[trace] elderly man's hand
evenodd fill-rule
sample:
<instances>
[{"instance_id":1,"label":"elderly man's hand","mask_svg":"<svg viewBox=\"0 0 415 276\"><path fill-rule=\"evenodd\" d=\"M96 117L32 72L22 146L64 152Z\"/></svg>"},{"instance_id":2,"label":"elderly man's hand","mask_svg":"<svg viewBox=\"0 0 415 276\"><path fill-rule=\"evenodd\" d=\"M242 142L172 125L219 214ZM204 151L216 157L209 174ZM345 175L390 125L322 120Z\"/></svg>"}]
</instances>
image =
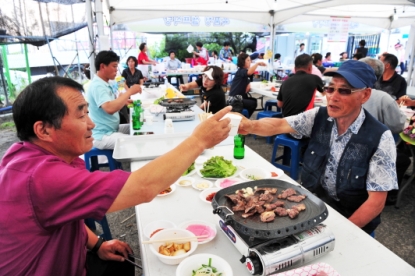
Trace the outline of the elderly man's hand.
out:
<instances>
[{"instance_id":1,"label":"elderly man's hand","mask_svg":"<svg viewBox=\"0 0 415 276\"><path fill-rule=\"evenodd\" d=\"M219 111L215 114L203 122L194 130L193 134L200 142L205 149L210 148L214 146L222 141L228 137L231 128L230 124L231 120L229 118L225 118L221 120L223 116L230 112L232 108L228 106Z\"/></svg>"},{"instance_id":2,"label":"elderly man's hand","mask_svg":"<svg viewBox=\"0 0 415 276\"><path fill-rule=\"evenodd\" d=\"M127 243L117 240L109 240L111 241L106 241L102 244L97 253L100 259L105 260L119 261L121 262L125 260L123 259L128 259L128 254L132 254L133 252L129 245Z\"/></svg>"},{"instance_id":3,"label":"elderly man's hand","mask_svg":"<svg viewBox=\"0 0 415 276\"><path fill-rule=\"evenodd\" d=\"M238 115L242 117L242 119L239 126L238 131L239 135L240 134L246 135L252 133L253 129L253 123L252 121L248 119L244 116L239 113L235 113L233 112L232 114Z\"/></svg>"},{"instance_id":4,"label":"elderly man's hand","mask_svg":"<svg viewBox=\"0 0 415 276\"><path fill-rule=\"evenodd\" d=\"M131 86L129 90L131 96L132 95L137 94L137 93L141 93L142 91L142 87L140 85L136 84L135 84Z\"/></svg>"}]
</instances>

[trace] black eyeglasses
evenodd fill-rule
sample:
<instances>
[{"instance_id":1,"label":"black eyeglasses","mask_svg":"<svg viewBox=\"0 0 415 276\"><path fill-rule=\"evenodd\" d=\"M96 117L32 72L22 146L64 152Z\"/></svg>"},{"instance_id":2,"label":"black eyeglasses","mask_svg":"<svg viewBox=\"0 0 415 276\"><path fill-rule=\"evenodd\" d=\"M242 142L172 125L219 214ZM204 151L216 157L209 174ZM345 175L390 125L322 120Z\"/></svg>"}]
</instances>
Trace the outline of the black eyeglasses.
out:
<instances>
[{"instance_id":1,"label":"black eyeglasses","mask_svg":"<svg viewBox=\"0 0 415 276\"><path fill-rule=\"evenodd\" d=\"M357 89L353 90L349 88L337 88L329 86L328 87L324 87L324 91L329 94L334 93L335 90L337 90L339 94L344 95L350 95L352 93L361 91L367 88Z\"/></svg>"}]
</instances>

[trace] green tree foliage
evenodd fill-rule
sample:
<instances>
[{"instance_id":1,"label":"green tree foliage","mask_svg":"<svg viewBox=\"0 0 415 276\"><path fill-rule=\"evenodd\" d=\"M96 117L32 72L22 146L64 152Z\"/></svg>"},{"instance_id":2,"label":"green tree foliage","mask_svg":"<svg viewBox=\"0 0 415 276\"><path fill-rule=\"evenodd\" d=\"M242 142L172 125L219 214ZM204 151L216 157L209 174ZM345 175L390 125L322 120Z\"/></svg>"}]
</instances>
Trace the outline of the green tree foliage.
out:
<instances>
[{"instance_id":1,"label":"green tree foliage","mask_svg":"<svg viewBox=\"0 0 415 276\"><path fill-rule=\"evenodd\" d=\"M150 57L155 58L162 58L168 56L168 53L165 48L166 43L166 39L165 38L159 43L156 42L152 45L148 45L148 46Z\"/></svg>"}]
</instances>

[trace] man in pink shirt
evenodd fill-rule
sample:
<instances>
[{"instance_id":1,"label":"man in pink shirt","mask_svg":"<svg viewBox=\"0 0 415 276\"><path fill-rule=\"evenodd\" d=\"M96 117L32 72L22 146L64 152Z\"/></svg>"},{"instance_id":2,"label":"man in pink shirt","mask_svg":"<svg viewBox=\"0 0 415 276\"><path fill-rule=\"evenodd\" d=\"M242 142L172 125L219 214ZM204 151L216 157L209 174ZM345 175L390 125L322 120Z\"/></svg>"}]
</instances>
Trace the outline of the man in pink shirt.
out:
<instances>
[{"instance_id":1,"label":"man in pink shirt","mask_svg":"<svg viewBox=\"0 0 415 276\"><path fill-rule=\"evenodd\" d=\"M104 241L87 228L82 220L86 218L102 219L106 213L113 212L151 201L156 195L174 183L191 164L205 149L210 148L226 138L230 130L229 119L220 120L231 108L226 108L220 111L197 127L191 136L170 152L132 173L117 170L110 172L96 171L92 173L86 170L84 162L78 157L91 149L93 124L88 115L88 105L82 94L82 86L73 80L57 77L40 79L30 85L20 93L13 105L13 114L18 136L22 142L12 145L0 162L0 275L134 275L134 266L124 261L132 251L127 244L118 240ZM176 164L173 170L169 165Z\"/></svg>"}]
</instances>

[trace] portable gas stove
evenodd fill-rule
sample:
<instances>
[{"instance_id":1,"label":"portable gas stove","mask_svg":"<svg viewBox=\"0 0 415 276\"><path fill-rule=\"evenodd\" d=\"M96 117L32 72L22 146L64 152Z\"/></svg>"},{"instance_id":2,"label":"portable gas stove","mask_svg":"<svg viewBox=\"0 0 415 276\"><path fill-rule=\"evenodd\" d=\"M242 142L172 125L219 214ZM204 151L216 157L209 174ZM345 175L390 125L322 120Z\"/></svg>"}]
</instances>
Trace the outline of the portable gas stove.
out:
<instances>
[{"instance_id":1,"label":"portable gas stove","mask_svg":"<svg viewBox=\"0 0 415 276\"><path fill-rule=\"evenodd\" d=\"M218 191L212 201L213 213L217 214L219 227L241 254L241 261L252 275L273 275L286 270L301 266L334 250L335 242L334 234L321 222L328 216L327 208L323 202L301 186L296 186L284 181L272 179L265 179L235 185ZM303 202L307 207L308 212L300 213L296 219L290 219L286 217L276 217L274 221L268 223L260 222L257 217L244 218L230 210L230 200L225 199L225 195L233 194L240 189L255 186L273 188L277 187L279 191L289 188L295 189L298 194L308 195ZM289 205L295 203L286 203Z\"/></svg>"},{"instance_id":2,"label":"portable gas stove","mask_svg":"<svg viewBox=\"0 0 415 276\"><path fill-rule=\"evenodd\" d=\"M166 107L166 112L163 116L164 120L167 119L172 119L172 121L179 121L194 120L195 118L195 113L191 108L195 103L196 105L196 101L192 99L182 98L174 98L172 99L165 99L159 103L161 105Z\"/></svg>"}]
</instances>

